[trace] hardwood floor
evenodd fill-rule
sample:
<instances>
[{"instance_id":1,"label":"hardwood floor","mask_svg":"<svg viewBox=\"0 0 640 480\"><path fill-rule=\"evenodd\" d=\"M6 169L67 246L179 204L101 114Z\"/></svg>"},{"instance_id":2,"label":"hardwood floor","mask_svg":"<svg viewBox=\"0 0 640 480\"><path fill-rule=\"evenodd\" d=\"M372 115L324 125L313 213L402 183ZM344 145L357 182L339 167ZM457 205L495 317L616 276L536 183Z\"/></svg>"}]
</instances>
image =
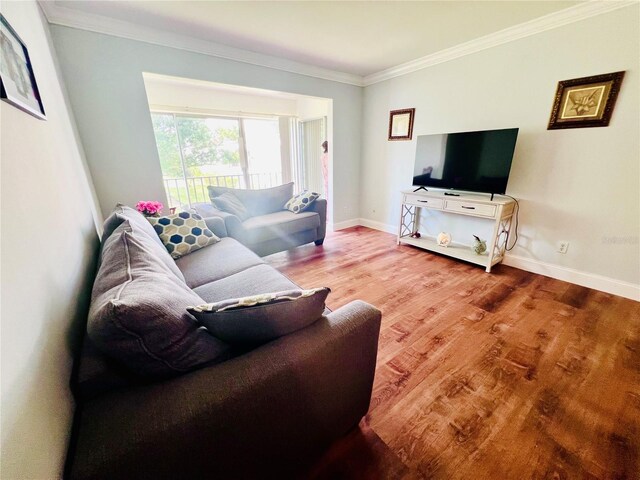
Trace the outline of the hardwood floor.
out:
<instances>
[{"instance_id":1,"label":"hardwood floor","mask_svg":"<svg viewBox=\"0 0 640 480\"><path fill-rule=\"evenodd\" d=\"M336 443L308 474L307 478L382 479L640 479L640 303L501 265L488 275L482 268L406 246L397 246L393 235L358 227L331 234L322 248L311 245L267 257L267 261L304 287L330 286L329 307L334 310L354 299L363 299L383 311L376 376L369 413L358 428Z\"/></svg>"}]
</instances>

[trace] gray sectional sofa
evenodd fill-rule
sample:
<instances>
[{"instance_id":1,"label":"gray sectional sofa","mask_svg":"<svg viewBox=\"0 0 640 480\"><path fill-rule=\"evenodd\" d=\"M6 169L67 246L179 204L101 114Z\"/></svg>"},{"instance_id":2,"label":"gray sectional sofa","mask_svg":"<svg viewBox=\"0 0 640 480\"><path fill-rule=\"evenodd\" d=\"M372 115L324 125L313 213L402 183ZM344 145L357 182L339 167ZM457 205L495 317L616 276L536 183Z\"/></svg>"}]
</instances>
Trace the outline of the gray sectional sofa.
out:
<instances>
[{"instance_id":1,"label":"gray sectional sofa","mask_svg":"<svg viewBox=\"0 0 640 480\"><path fill-rule=\"evenodd\" d=\"M287 478L297 475L332 442L352 429L368 410L374 377L381 312L358 300L325 315L307 327L249 351L226 349L195 323L188 326L190 335L215 349L216 360L199 365L189 371L176 367L168 374L144 375L110 355L109 342L92 331L94 318L90 316L89 329L93 335L85 339L72 386L78 404L64 477L72 479ZM227 233L224 221L217 217L207 218L207 225L221 240L175 261L157 246L158 238L146 219L130 208L120 208L105 224L101 264L95 281L93 303L99 298L100 284L113 280L117 259L126 258L132 271L131 251L118 255L120 237L139 247L135 267L147 273L161 271L177 289L189 289L187 294L207 302L298 287ZM145 306L157 294L159 306L164 303L160 283L142 275L132 303L140 296ZM140 318L125 332L137 337L137 329L149 329L157 319L151 310L148 318ZM142 337L131 347L149 355L153 362L164 352L149 352ZM172 340L170 331L158 338L170 348L184 345L185 337ZM171 305L183 314L180 303Z\"/></svg>"},{"instance_id":2,"label":"gray sectional sofa","mask_svg":"<svg viewBox=\"0 0 640 480\"><path fill-rule=\"evenodd\" d=\"M229 236L237 240L261 256L268 255L313 242L317 245L322 245L326 232L327 202L323 199L318 199L302 212L295 214L283 208L285 204L293 195L293 183L288 183L283 185L267 189L249 190L212 186L208 187L209 195L212 199L225 193L233 193L246 207L250 218L243 220L235 215L218 209L211 203L196 203L192 206L203 218L218 217L223 219Z\"/></svg>"}]
</instances>

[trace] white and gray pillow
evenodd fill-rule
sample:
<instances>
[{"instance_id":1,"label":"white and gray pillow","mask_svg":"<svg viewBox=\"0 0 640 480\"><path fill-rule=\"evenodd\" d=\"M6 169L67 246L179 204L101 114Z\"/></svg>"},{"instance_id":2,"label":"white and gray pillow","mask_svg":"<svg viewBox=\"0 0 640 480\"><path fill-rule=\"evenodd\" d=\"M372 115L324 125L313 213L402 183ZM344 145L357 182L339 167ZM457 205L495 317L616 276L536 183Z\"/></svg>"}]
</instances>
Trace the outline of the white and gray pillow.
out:
<instances>
[{"instance_id":1,"label":"white and gray pillow","mask_svg":"<svg viewBox=\"0 0 640 480\"><path fill-rule=\"evenodd\" d=\"M306 290L293 290L277 292L232 299L189 307L187 310L216 337L230 344L259 345L296 331L313 323L321 317L325 309L325 301L331 289L325 287Z\"/></svg>"},{"instance_id":2,"label":"white and gray pillow","mask_svg":"<svg viewBox=\"0 0 640 480\"><path fill-rule=\"evenodd\" d=\"M320 194L304 190L304 191L294 196L285 204L284 208L294 213L299 213L303 211L309 207L317 198L319 198Z\"/></svg>"}]
</instances>

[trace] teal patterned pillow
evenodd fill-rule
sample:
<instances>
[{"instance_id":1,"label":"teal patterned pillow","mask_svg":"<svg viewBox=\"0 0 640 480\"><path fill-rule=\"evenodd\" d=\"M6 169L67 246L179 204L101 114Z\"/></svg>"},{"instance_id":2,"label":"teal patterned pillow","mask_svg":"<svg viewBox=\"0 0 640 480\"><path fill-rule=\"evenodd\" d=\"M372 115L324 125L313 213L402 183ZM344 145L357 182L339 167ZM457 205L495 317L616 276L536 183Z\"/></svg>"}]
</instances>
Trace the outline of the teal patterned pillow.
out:
<instances>
[{"instance_id":1,"label":"teal patterned pillow","mask_svg":"<svg viewBox=\"0 0 640 480\"><path fill-rule=\"evenodd\" d=\"M310 192L304 189L304 191L294 196L285 204L284 208L294 213L299 213L303 211L311 205L311 204L321 195L315 192Z\"/></svg>"},{"instance_id":2,"label":"teal patterned pillow","mask_svg":"<svg viewBox=\"0 0 640 480\"><path fill-rule=\"evenodd\" d=\"M171 255L175 259L179 258L208 245L218 242L220 239L208 229L205 222L200 215L188 212L182 212L162 217L147 217L147 218Z\"/></svg>"}]
</instances>

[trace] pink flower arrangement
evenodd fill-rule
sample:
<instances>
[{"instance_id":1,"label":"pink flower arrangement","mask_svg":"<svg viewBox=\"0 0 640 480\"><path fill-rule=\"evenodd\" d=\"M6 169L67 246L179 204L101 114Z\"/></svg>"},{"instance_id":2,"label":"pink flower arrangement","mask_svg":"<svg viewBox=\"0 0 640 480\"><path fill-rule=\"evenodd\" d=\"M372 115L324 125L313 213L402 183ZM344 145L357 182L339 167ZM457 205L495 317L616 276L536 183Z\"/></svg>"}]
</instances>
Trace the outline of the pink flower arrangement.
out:
<instances>
[{"instance_id":1,"label":"pink flower arrangement","mask_svg":"<svg viewBox=\"0 0 640 480\"><path fill-rule=\"evenodd\" d=\"M155 217L159 216L164 207L161 202L153 201L139 201L136 205L136 209L141 213L146 216L150 216Z\"/></svg>"}]
</instances>

